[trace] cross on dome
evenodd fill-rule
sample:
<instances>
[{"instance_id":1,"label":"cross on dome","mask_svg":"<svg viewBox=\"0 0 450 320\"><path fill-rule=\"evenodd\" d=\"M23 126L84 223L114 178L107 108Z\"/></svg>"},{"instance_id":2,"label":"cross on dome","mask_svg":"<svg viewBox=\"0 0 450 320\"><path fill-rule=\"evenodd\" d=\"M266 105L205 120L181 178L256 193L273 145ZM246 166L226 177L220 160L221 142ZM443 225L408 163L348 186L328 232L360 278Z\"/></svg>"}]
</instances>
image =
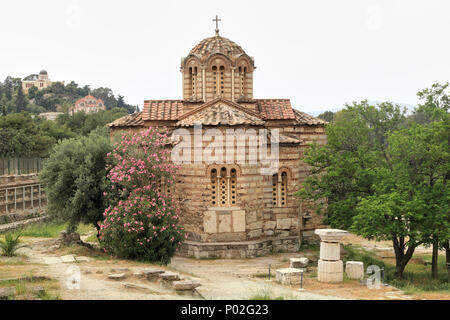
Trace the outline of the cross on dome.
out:
<instances>
[{"instance_id":1,"label":"cross on dome","mask_svg":"<svg viewBox=\"0 0 450 320\"><path fill-rule=\"evenodd\" d=\"M211 21L216 22L216 26L215 33L216 31L216 36L220 35L219 34L218 22L222 20L218 18L218 15L216 15L216 18Z\"/></svg>"}]
</instances>

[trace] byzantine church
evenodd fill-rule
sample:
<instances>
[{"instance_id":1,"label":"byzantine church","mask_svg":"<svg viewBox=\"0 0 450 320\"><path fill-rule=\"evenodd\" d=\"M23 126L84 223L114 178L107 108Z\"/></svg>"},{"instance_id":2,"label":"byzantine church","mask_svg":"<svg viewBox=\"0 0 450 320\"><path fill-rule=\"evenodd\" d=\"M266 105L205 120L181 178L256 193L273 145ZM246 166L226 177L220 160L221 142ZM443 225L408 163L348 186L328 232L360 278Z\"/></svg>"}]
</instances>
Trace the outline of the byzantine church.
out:
<instances>
[{"instance_id":1,"label":"byzantine church","mask_svg":"<svg viewBox=\"0 0 450 320\"><path fill-rule=\"evenodd\" d=\"M119 131L137 131L152 127L166 127L173 131L182 128L193 134L196 126L200 125L203 131L213 128L225 132L230 129L278 130L279 163L276 172L261 175L262 163L220 161L215 163L197 162L183 163L177 175L177 184L169 192L180 201L182 210L181 222L189 234L179 254L200 258L216 257L227 258L242 258L262 255L274 250L297 251L301 243L315 241L314 229L320 226L321 217L316 214L313 203L306 202L293 195L301 186L308 173L308 167L302 160L305 150L311 142L326 144L325 126L326 122L293 108L289 99L258 99L253 96L253 75L255 71L255 60L244 51L241 46L219 34L216 17L216 31L214 36L201 40L181 61L182 99L172 100L145 100L143 111L122 117L109 124L112 136ZM190 148L206 148L209 142L203 142L199 146L192 143ZM269 134L267 141L268 147L274 138ZM242 151L248 156L250 149L246 146Z\"/></svg>"}]
</instances>

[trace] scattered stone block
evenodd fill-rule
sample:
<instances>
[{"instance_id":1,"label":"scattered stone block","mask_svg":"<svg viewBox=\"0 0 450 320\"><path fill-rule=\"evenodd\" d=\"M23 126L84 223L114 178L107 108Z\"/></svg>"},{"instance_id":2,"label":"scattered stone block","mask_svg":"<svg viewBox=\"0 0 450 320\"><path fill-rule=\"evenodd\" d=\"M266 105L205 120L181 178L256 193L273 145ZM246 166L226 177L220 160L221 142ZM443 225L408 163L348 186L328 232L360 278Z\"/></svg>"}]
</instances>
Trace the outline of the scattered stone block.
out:
<instances>
[{"instance_id":1,"label":"scattered stone block","mask_svg":"<svg viewBox=\"0 0 450 320\"><path fill-rule=\"evenodd\" d=\"M202 285L198 282L189 280L184 280L182 281L174 281L173 284L173 288L176 290L184 291L185 290L193 290Z\"/></svg>"},{"instance_id":2,"label":"scattered stone block","mask_svg":"<svg viewBox=\"0 0 450 320\"><path fill-rule=\"evenodd\" d=\"M83 256L77 256L76 259L76 261L81 262L87 262L91 261L91 259L87 257Z\"/></svg>"},{"instance_id":3,"label":"scattered stone block","mask_svg":"<svg viewBox=\"0 0 450 320\"><path fill-rule=\"evenodd\" d=\"M125 268L116 268L110 269L110 272L124 272L129 271L129 268L123 267Z\"/></svg>"},{"instance_id":4,"label":"scattered stone block","mask_svg":"<svg viewBox=\"0 0 450 320\"><path fill-rule=\"evenodd\" d=\"M55 264L60 263L63 261L58 257L43 257L43 260L45 264Z\"/></svg>"},{"instance_id":5,"label":"scattered stone block","mask_svg":"<svg viewBox=\"0 0 450 320\"><path fill-rule=\"evenodd\" d=\"M128 289L146 290L151 290L146 286L142 285L133 283L122 283L123 287L127 288Z\"/></svg>"},{"instance_id":6,"label":"scattered stone block","mask_svg":"<svg viewBox=\"0 0 450 320\"><path fill-rule=\"evenodd\" d=\"M159 274L159 276L162 280L167 281L176 281L180 279L180 278L178 273L169 272L166 272Z\"/></svg>"},{"instance_id":7,"label":"scattered stone block","mask_svg":"<svg viewBox=\"0 0 450 320\"><path fill-rule=\"evenodd\" d=\"M108 275L108 279L117 280L121 280L126 278L126 275L123 273L119 274L112 274Z\"/></svg>"},{"instance_id":8,"label":"scattered stone block","mask_svg":"<svg viewBox=\"0 0 450 320\"><path fill-rule=\"evenodd\" d=\"M7 300L10 296L14 296L16 293L16 288L14 287L7 287L5 288L0 288L0 300Z\"/></svg>"},{"instance_id":9,"label":"scattered stone block","mask_svg":"<svg viewBox=\"0 0 450 320\"><path fill-rule=\"evenodd\" d=\"M305 257L300 257L302 258L290 258L290 268L305 268L308 266L309 260L309 259Z\"/></svg>"},{"instance_id":10,"label":"scattered stone block","mask_svg":"<svg viewBox=\"0 0 450 320\"><path fill-rule=\"evenodd\" d=\"M158 276L166 272L164 270L156 269L148 268L150 269L146 269L142 270L140 274L148 280L155 280L153 279L160 277Z\"/></svg>"},{"instance_id":11,"label":"scattered stone block","mask_svg":"<svg viewBox=\"0 0 450 320\"><path fill-rule=\"evenodd\" d=\"M346 273L349 279L353 279L360 280L364 278L364 263L359 261L347 261L346 264Z\"/></svg>"},{"instance_id":12,"label":"scattered stone block","mask_svg":"<svg viewBox=\"0 0 450 320\"><path fill-rule=\"evenodd\" d=\"M301 274L305 271L304 269L292 268L283 268L281 269L277 269L276 272L276 281L284 285L299 284L300 282Z\"/></svg>"},{"instance_id":13,"label":"scattered stone block","mask_svg":"<svg viewBox=\"0 0 450 320\"><path fill-rule=\"evenodd\" d=\"M61 256L60 258L63 263L74 263L76 261L74 256L72 255L64 255L66 256Z\"/></svg>"}]
</instances>

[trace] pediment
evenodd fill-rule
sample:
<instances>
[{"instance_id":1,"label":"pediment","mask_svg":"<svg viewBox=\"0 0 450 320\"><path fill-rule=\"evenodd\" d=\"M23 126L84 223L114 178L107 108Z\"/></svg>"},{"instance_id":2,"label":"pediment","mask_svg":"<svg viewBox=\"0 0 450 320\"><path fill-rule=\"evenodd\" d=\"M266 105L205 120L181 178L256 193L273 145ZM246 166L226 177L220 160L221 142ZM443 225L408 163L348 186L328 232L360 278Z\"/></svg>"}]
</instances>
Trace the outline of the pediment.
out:
<instances>
[{"instance_id":1,"label":"pediment","mask_svg":"<svg viewBox=\"0 0 450 320\"><path fill-rule=\"evenodd\" d=\"M177 123L177 126L181 126L185 127L194 126L194 124L198 124L210 126L227 125L231 126L242 125L262 126L265 122L257 113L231 101L219 98L204 104L182 116Z\"/></svg>"}]
</instances>

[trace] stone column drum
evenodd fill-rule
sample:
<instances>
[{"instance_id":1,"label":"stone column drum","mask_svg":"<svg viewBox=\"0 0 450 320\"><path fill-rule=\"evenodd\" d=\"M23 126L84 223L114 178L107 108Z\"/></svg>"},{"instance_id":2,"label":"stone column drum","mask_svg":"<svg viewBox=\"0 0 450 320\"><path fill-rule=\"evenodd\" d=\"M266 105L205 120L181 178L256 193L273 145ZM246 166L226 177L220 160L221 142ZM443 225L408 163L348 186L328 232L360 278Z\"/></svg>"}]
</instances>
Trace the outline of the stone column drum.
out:
<instances>
[{"instance_id":1,"label":"stone column drum","mask_svg":"<svg viewBox=\"0 0 450 320\"><path fill-rule=\"evenodd\" d=\"M343 262L340 258L340 240L349 233L343 230L335 229L316 229L315 234L319 235L321 239L320 248L320 259L318 262L318 282L335 283L343 282Z\"/></svg>"}]
</instances>

